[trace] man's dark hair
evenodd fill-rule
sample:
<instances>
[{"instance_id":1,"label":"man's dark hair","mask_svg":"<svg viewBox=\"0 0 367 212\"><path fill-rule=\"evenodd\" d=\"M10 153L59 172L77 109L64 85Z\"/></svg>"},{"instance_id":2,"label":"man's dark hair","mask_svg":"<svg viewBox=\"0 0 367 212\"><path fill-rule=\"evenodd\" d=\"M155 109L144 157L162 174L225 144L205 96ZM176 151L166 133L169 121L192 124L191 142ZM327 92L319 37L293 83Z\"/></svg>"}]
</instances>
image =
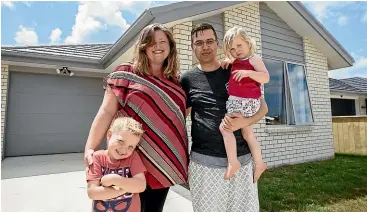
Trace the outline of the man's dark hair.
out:
<instances>
[{"instance_id":1,"label":"man's dark hair","mask_svg":"<svg viewBox=\"0 0 367 212\"><path fill-rule=\"evenodd\" d=\"M193 40L193 35L195 34L196 38L197 37L197 33L200 31L209 30L210 28L213 32L216 40L218 40L218 38L215 30L213 26L207 23L202 23L198 24L194 26L193 27L191 31L191 43Z\"/></svg>"}]
</instances>

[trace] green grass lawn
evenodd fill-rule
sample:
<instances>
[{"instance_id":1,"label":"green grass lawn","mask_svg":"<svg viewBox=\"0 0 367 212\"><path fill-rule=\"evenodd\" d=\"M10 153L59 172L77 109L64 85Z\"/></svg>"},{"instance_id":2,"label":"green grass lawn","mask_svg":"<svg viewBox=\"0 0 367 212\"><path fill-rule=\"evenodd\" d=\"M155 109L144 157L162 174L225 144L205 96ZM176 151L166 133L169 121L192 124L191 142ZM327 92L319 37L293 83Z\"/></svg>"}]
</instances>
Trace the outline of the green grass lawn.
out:
<instances>
[{"instance_id":1,"label":"green grass lawn","mask_svg":"<svg viewBox=\"0 0 367 212\"><path fill-rule=\"evenodd\" d=\"M344 211L343 205L337 205L338 202L342 202L349 203L349 200L354 199L362 200L365 204L361 204L361 208L354 211L367 211L366 203L367 191L367 157L342 155L337 154L335 159L326 161L308 163L272 169L268 170L262 177L259 182L259 194L261 210L265 212L294 211Z\"/></svg>"},{"instance_id":2,"label":"green grass lawn","mask_svg":"<svg viewBox=\"0 0 367 212\"><path fill-rule=\"evenodd\" d=\"M294 212L367 212L367 156L357 156L336 154L336 158L328 161L314 162L282 167L268 170L262 176L258 184L261 212L279 212L283 211Z\"/></svg>"}]
</instances>

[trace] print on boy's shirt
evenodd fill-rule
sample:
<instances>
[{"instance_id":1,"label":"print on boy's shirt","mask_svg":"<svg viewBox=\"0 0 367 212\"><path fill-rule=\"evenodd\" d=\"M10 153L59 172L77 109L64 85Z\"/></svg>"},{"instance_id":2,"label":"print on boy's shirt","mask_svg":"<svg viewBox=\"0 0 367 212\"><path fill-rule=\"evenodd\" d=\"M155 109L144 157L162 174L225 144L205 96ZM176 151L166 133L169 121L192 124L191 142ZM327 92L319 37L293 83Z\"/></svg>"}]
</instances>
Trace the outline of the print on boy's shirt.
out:
<instances>
[{"instance_id":1,"label":"print on boy's shirt","mask_svg":"<svg viewBox=\"0 0 367 212\"><path fill-rule=\"evenodd\" d=\"M93 201L93 210L96 212L127 212L131 206L133 193L124 193L126 194L111 199L106 201L98 200ZM102 175L104 176L110 174L117 174L124 177L131 178L132 176L130 171L130 167L125 167L121 168L113 169L106 167L102 167Z\"/></svg>"}]
</instances>

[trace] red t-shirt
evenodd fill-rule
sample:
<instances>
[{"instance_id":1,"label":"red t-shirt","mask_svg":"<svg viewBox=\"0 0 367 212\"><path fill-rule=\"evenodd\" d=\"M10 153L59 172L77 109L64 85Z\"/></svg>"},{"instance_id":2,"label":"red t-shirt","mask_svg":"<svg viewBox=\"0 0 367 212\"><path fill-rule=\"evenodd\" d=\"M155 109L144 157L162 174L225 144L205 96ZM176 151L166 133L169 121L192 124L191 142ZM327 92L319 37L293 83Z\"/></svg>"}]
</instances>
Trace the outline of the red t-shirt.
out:
<instances>
[{"instance_id":1,"label":"red t-shirt","mask_svg":"<svg viewBox=\"0 0 367 212\"><path fill-rule=\"evenodd\" d=\"M256 99L261 97L261 84L254 80L248 77L243 78L240 82L236 81L233 77L234 76L233 71L238 70L251 70L255 71L255 68L250 64L249 59L242 60L238 59L237 59L233 62L232 66L231 73L228 85L228 93L229 95L243 98L254 98Z\"/></svg>"},{"instance_id":2,"label":"red t-shirt","mask_svg":"<svg viewBox=\"0 0 367 212\"><path fill-rule=\"evenodd\" d=\"M141 160L138 154L134 151L130 157L123 160L119 160L118 162L112 162L108 156L106 150L101 150L93 153L93 163L90 167L87 176L87 181L100 180L104 175L111 174L118 174L125 177L132 177L140 173L145 173L146 169ZM139 194L124 194L124 195L117 197L107 201L93 200L93 210L91 211L98 212L140 212L140 201Z\"/></svg>"}]
</instances>

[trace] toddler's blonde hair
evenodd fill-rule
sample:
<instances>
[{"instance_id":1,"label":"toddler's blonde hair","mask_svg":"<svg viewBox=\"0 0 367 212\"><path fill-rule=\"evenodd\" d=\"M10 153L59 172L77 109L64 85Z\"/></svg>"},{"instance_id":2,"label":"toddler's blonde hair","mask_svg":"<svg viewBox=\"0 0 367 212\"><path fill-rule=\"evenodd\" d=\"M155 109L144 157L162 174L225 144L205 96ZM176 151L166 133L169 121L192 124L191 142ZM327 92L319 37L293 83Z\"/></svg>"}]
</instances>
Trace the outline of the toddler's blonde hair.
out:
<instances>
[{"instance_id":1,"label":"toddler's blonde hair","mask_svg":"<svg viewBox=\"0 0 367 212\"><path fill-rule=\"evenodd\" d=\"M238 36L241 36L241 38L248 42L250 50L251 55L255 53L256 49L256 44L255 40L254 40L248 36L248 33L241 27L234 27L230 29L229 29L224 36L223 43L223 51L225 54L230 56L230 51L233 40Z\"/></svg>"},{"instance_id":2,"label":"toddler's blonde hair","mask_svg":"<svg viewBox=\"0 0 367 212\"><path fill-rule=\"evenodd\" d=\"M114 135L122 132L123 131L131 132L133 134L140 137L142 136L144 132L141 124L132 118L128 117L120 117L116 119L115 119L110 129Z\"/></svg>"}]
</instances>

